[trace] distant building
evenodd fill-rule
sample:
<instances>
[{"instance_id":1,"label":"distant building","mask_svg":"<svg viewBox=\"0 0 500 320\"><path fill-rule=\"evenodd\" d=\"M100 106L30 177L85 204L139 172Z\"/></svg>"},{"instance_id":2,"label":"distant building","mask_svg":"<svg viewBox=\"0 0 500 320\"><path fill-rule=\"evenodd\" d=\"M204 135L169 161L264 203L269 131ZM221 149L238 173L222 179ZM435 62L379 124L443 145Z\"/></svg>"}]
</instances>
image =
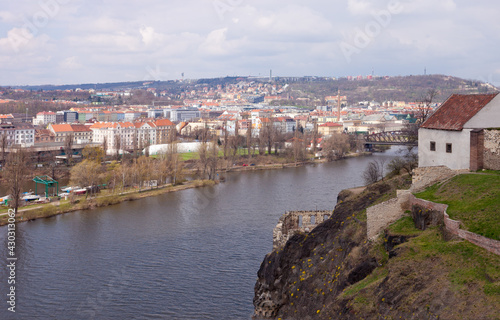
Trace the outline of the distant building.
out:
<instances>
[{"instance_id":1,"label":"distant building","mask_svg":"<svg viewBox=\"0 0 500 320\"><path fill-rule=\"evenodd\" d=\"M50 124L48 128L54 135L54 142L62 143L65 142L67 136L73 135L73 143L81 144L88 143L92 142L92 131L89 126L80 124Z\"/></svg>"},{"instance_id":2,"label":"distant building","mask_svg":"<svg viewBox=\"0 0 500 320\"><path fill-rule=\"evenodd\" d=\"M14 145L18 145L22 147L30 147L34 145L35 137L35 129L32 124L26 123L13 123L11 128L8 129L7 132L13 132L13 134L9 133L12 137L10 140Z\"/></svg>"},{"instance_id":3,"label":"distant building","mask_svg":"<svg viewBox=\"0 0 500 320\"><path fill-rule=\"evenodd\" d=\"M56 123L71 123L78 122L78 112L74 111L59 111L57 112L56 113Z\"/></svg>"},{"instance_id":4,"label":"distant building","mask_svg":"<svg viewBox=\"0 0 500 320\"><path fill-rule=\"evenodd\" d=\"M173 122L177 122L190 121L201 118L201 114L199 110L196 108L185 108L183 109L175 109L171 110L170 119Z\"/></svg>"},{"instance_id":5,"label":"distant building","mask_svg":"<svg viewBox=\"0 0 500 320\"><path fill-rule=\"evenodd\" d=\"M33 125L46 125L50 123L56 123L56 113L52 112L39 112L33 119Z\"/></svg>"},{"instance_id":6,"label":"distant building","mask_svg":"<svg viewBox=\"0 0 500 320\"><path fill-rule=\"evenodd\" d=\"M47 143L54 142L55 140L55 136L50 130L46 129L36 129L35 132L35 144L42 143Z\"/></svg>"},{"instance_id":7,"label":"distant building","mask_svg":"<svg viewBox=\"0 0 500 320\"><path fill-rule=\"evenodd\" d=\"M163 109L152 109L148 110L148 118L158 118L163 117Z\"/></svg>"},{"instance_id":8,"label":"distant building","mask_svg":"<svg viewBox=\"0 0 500 320\"><path fill-rule=\"evenodd\" d=\"M318 126L318 132L324 136L328 136L332 135L336 133L342 133L344 128L342 124L334 122L328 122Z\"/></svg>"},{"instance_id":9,"label":"distant building","mask_svg":"<svg viewBox=\"0 0 500 320\"><path fill-rule=\"evenodd\" d=\"M0 124L3 123L12 123L14 118L12 114L0 114Z\"/></svg>"}]
</instances>

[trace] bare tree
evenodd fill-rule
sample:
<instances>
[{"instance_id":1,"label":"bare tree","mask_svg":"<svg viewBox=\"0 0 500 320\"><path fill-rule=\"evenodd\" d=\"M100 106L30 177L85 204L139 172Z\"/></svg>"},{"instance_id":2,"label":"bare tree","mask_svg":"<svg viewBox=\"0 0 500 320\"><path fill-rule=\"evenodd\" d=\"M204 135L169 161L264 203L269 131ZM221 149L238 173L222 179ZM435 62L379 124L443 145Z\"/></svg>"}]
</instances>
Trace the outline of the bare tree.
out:
<instances>
[{"instance_id":1,"label":"bare tree","mask_svg":"<svg viewBox=\"0 0 500 320\"><path fill-rule=\"evenodd\" d=\"M416 102L418 102L417 112L415 116L416 117L418 126L421 126L433 112L432 104L439 92L435 89L429 89L426 93L422 95L420 99Z\"/></svg>"},{"instance_id":2,"label":"bare tree","mask_svg":"<svg viewBox=\"0 0 500 320\"><path fill-rule=\"evenodd\" d=\"M198 152L199 158L198 162L199 166L199 169L201 169L201 176L204 178L207 172L208 162L208 143L206 142L201 142L201 143L198 148Z\"/></svg>"},{"instance_id":3,"label":"bare tree","mask_svg":"<svg viewBox=\"0 0 500 320\"><path fill-rule=\"evenodd\" d=\"M240 145L241 138L239 134L239 127L238 120L236 120L235 129L235 134L233 138L232 136L231 143L231 147L233 150L232 154L233 158L236 156Z\"/></svg>"},{"instance_id":4,"label":"bare tree","mask_svg":"<svg viewBox=\"0 0 500 320\"><path fill-rule=\"evenodd\" d=\"M30 169L29 164L31 159L30 154L26 149L17 149L16 152L11 151L7 158L4 174L5 179L7 180L10 186L10 191L12 199L11 207L14 208L15 215L17 214L21 199L20 200L20 196L23 191L23 182L29 178L30 173Z\"/></svg>"},{"instance_id":5,"label":"bare tree","mask_svg":"<svg viewBox=\"0 0 500 320\"><path fill-rule=\"evenodd\" d=\"M384 162L374 161L370 161L367 167L364 171L362 175L364 181L367 185L370 184L374 183L378 181L382 178L383 179Z\"/></svg>"},{"instance_id":6,"label":"bare tree","mask_svg":"<svg viewBox=\"0 0 500 320\"><path fill-rule=\"evenodd\" d=\"M403 132L406 134L408 142L413 143L418 142L418 131L420 127L427 119L431 115L433 111L432 104L439 92L435 89L429 89L426 93L422 95L418 102L417 110L414 116L416 119L415 123L408 122L404 127Z\"/></svg>"},{"instance_id":7,"label":"bare tree","mask_svg":"<svg viewBox=\"0 0 500 320\"><path fill-rule=\"evenodd\" d=\"M406 171L409 175L413 175L413 170L418 167L418 153L415 151L413 146L409 146L404 149L398 152L404 154L395 158L388 164L388 169L397 174L402 170Z\"/></svg>"},{"instance_id":8,"label":"bare tree","mask_svg":"<svg viewBox=\"0 0 500 320\"><path fill-rule=\"evenodd\" d=\"M343 158L347 154L350 149L349 137L345 134L336 133L325 139L323 143L323 153L327 158L330 161Z\"/></svg>"},{"instance_id":9,"label":"bare tree","mask_svg":"<svg viewBox=\"0 0 500 320\"><path fill-rule=\"evenodd\" d=\"M138 141L137 132L135 129L132 137L133 142L132 140L133 157L136 158L138 157Z\"/></svg>"},{"instance_id":10,"label":"bare tree","mask_svg":"<svg viewBox=\"0 0 500 320\"><path fill-rule=\"evenodd\" d=\"M250 159L252 156L252 154L253 150L251 153L252 145L252 123L251 119L246 120L249 122L248 125L246 137L246 140L247 154Z\"/></svg>"},{"instance_id":11,"label":"bare tree","mask_svg":"<svg viewBox=\"0 0 500 320\"><path fill-rule=\"evenodd\" d=\"M108 143L107 138L108 137L104 136L103 143L102 142L102 147L104 154L104 158L106 158L108 147Z\"/></svg>"},{"instance_id":12,"label":"bare tree","mask_svg":"<svg viewBox=\"0 0 500 320\"><path fill-rule=\"evenodd\" d=\"M67 157L67 161L71 166L72 160L72 155L73 151L72 148L74 141L74 137L73 133L69 133L71 134L66 135L64 145L65 152Z\"/></svg>"},{"instance_id":13,"label":"bare tree","mask_svg":"<svg viewBox=\"0 0 500 320\"><path fill-rule=\"evenodd\" d=\"M224 134L223 149L223 153L224 159L227 159L227 155L229 139L229 133L227 124L227 120L224 120L223 126Z\"/></svg>"},{"instance_id":14,"label":"bare tree","mask_svg":"<svg viewBox=\"0 0 500 320\"><path fill-rule=\"evenodd\" d=\"M180 160L179 155L177 149L177 144L176 142L172 142L169 146L168 154L169 170L170 180L173 185L176 185L179 181L183 179L182 171L184 167L184 163Z\"/></svg>"},{"instance_id":15,"label":"bare tree","mask_svg":"<svg viewBox=\"0 0 500 320\"><path fill-rule=\"evenodd\" d=\"M143 140L142 145L142 149L143 147L145 151L144 155L147 157L149 157L150 153L149 147L150 145L150 141L148 140Z\"/></svg>"},{"instance_id":16,"label":"bare tree","mask_svg":"<svg viewBox=\"0 0 500 320\"><path fill-rule=\"evenodd\" d=\"M0 136L0 140L1 156L2 156L1 161L0 163L3 164L5 163L5 154L8 143L7 142L7 135L4 131Z\"/></svg>"},{"instance_id":17,"label":"bare tree","mask_svg":"<svg viewBox=\"0 0 500 320\"><path fill-rule=\"evenodd\" d=\"M115 133L114 138L115 156L117 161L119 158L119 154L121 146L121 140L119 134Z\"/></svg>"},{"instance_id":18,"label":"bare tree","mask_svg":"<svg viewBox=\"0 0 500 320\"><path fill-rule=\"evenodd\" d=\"M219 162L218 151L218 147L217 140L213 139L211 143L210 144L208 151L208 179L211 180L215 180L216 178L218 162Z\"/></svg>"},{"instance_id":19,"label":"bare tree","mask_svg":"<svg viewBox=\"0 0 500 320\"><path fill-rule=\"evenodd\" d=\"M316 155L318 141L319 137L318 130L318 125L316 120L314 120L314 125L312 137L312 146L311 150L314 156Z\"/></svg>"}]
</instances>

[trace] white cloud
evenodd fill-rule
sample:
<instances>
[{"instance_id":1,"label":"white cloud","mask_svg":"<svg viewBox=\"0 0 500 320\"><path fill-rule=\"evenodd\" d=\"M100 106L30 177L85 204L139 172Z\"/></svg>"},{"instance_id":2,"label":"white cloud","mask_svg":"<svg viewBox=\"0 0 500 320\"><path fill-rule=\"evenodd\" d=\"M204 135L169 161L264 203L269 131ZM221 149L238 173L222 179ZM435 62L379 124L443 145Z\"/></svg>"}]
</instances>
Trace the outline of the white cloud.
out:
<instances>
[{"instance_id":1,"label":"white cloud","mask_svg":"<svg viewBox=\"0 0 500 320\"><path fill-rule=\"evenodd\" d=\"M495 54L498 50L500 21L496 17L500 4L492 0L478 2L451 0L362 0L334 1L320 0L307 2L295 0L266 1L262 0L245 1L219 0L227 5L221 19L212 1L192 0L149 0L145 3L114 0L58 0L60 7L47 23L33 31L24 24L43 8L37 1L20 0L3 4L0 15L0 42L0 61L3 66L0 85L54 81L73 83L88 81L98 82L142 79L148 75L147 67L153 70L161 69L162 77L178 78L183 71L188 77L267 73L270 67L276 74L301 75L349 75L372 65L383 74L412 74L415 65L427 64L439 67L445 73L469 74L472 79L478 74L491 74L491 70L500 69L500 63ZM358 54L355 64L348 64L340 53L339 44L374 20L373 14L390 8L400 8L372 39L371 43Z\"/></svg>"},{"instance_id":2,"label":"white cloud","mask_svg":"<svg viewBox=\"0 0 500 320\"><path fill-rule=\"evenodd\" d=\"M74 70L82 68L82 64L79 62L79 58L77 56L73 56L65 59L59 64L60 67L65 70Z\"/></svg>"}]
</instances>

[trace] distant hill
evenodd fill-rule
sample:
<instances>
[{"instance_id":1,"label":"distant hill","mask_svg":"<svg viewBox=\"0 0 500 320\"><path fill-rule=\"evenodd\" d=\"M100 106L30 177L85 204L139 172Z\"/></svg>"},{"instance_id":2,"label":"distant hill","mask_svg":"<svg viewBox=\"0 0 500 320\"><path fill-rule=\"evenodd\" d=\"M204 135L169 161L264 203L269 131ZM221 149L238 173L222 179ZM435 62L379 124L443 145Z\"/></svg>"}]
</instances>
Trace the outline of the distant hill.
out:
<instances>
[{"instance_id":1,"label":"distant hill","mask_svg":"<svg viewBox=\"0 0 500 320\"><path fill-rule=\"evenodd\" d=\"M291 97L296 98L324 99L325 96L337 95L339 89L342 96L347 96L348 103L352 104L361 101L375 101L379 102L388 101L406 101L408 102L417 101L430 89L435 89L439 92L434 102L443 102L447 97L453 93L475 93L498 92L498 88L491 85L479 81L467 80L455 77L442 75L423 75L417 76L379 77L373 80L350 80L344 79L308 82L308 81L292 83L289 90Z\"/></svg>"},{"instance_id":2,"label":"distant hill","mask_svg":"<svg viewBox=\"0 0 500 320\"><path fill-rule=\"evenodd\" d=\"M341 96L347 96L348 103L352 104L362 101L374 101L378 102L389 101L417 101L430 89L439 90L435 102L443 102L451 93L475 93L498 92L498 88L480 81L463 79L444 75L421 75L418 76L376 77L372 80L349 80L345 78L336 79L317 77L287 78L275 77L273 81L290 84L287 93L291 100L301 99L307 105L322 105L326 96L336 95L340 88ZM154 88L158 90L168 90L172 92L202 86L212 86L232 84L244 81L269 82L267 78L239 77L223 77L219 78L179 81L145 81L87 84L65 85L16 86L13 88L19 88L36 91L41 90L53 90L90 89L115 91ZM291 101L281 101L286 104Z\"/></svg>"}]
</instances>

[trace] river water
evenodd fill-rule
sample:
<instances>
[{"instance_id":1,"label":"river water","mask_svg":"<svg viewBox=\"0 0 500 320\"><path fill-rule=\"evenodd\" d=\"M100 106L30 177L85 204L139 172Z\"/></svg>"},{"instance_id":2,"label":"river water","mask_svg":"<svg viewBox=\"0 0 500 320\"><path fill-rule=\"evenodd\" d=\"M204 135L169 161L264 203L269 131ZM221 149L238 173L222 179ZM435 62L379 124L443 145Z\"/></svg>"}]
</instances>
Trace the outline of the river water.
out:
<instances>
[{"instance_id":1,"label":"river water","mask_svg":"<svg viewBox=\"0 0 500 320\"><path fill-rule=\"evenodd\" d=\"M289 210L334 209L338 192L343 189L363 185L361 175L369 161L376 159L390 159L395 156L395 149L386 153L323 164L281 170L231 173L226 176L226 182L216 186L182 191L94 210L71 213L17 225L16 244L16 314L7 311L8 268L2 267L0 273L0 319L250 319L253 311L253 289L260 264L264 257L272 248L272 230L282 214ZM0 258L3 266L7 265L7 227L0 227Z\"/></svg>"}]
</instances>

